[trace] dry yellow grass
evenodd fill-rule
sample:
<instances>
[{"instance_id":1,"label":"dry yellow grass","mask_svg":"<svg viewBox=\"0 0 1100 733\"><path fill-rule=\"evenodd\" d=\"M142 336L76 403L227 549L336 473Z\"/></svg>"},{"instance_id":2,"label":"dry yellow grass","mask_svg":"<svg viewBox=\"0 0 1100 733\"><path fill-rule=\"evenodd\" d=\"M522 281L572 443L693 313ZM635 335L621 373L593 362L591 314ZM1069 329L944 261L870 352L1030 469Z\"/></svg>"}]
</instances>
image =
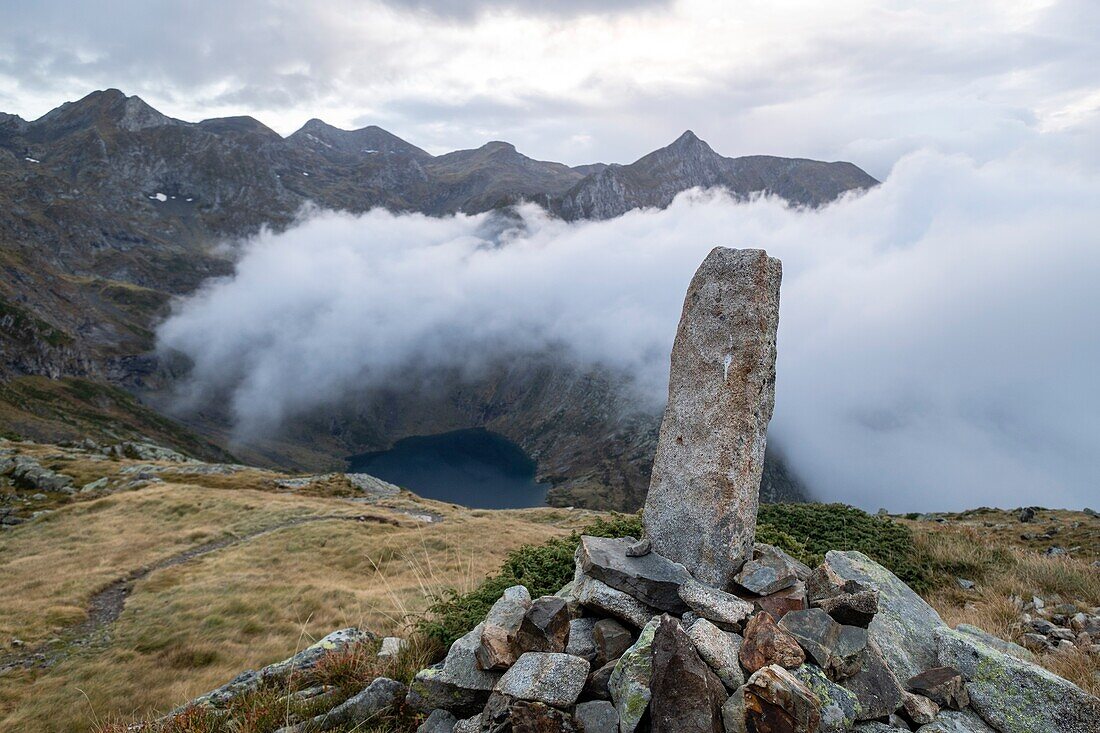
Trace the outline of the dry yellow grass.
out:
<instances>
[{"instance_id":1,"label":"dry yellow grass","mask_svg":"<svg viewBox=\"0 0 1100 733\"><path fill-rule=\"evenodd\" d=\"M107 640L79 649L49 670L16 670L0 678L0 731L78 732L91 730L95 720L139 717L167 709L226 681L242 671L285 658L307 643L337 628L355 625L383 634L401 632L409 616L425 609L433 594L448 586L465 590L499 567L505 553L521 544L542 542L591 520L592 514L550 509L493 512L468 510L403 494L381 508L330 495L310 496L275 492L271 473L194 478L218 487L170 482L63 506L53 514L0 535L0 588L0 641L16 636L29 644L50 638L62 627L82 621L89 597L108 583L136 569L201 544L232 535L245 535L301 517L371 515L380 521L318 521L268 532L178 565L157 570L137 582ZM424 523L397 509L443 516L440 522ZM125 462L96 463L97 470L117 471Z\"/></svg>"}]
</instances>

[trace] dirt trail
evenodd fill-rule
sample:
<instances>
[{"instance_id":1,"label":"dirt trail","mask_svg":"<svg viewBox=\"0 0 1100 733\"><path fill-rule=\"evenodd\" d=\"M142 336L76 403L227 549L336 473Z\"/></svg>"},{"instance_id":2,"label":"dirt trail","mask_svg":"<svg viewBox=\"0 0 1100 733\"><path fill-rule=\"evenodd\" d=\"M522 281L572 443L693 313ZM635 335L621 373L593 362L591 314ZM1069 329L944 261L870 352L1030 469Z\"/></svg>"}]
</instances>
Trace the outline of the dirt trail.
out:
<instances>
[{"instance_id":1,"label":"dirt trail","mask_svg":"<svg viewBox=\"0 0 1100 733\"><path fill-rule=\"evenodd\" d=\"M0 674L18 667L51 667L66 658L78 648L87 647L98 641L105 641L108 627L119 618L136 583L155 571L178 565L224 548L240 544L277 531L319 521L352 521L397 524L393 518L380 515L363 514L355 516L339 515L327 515L299 517L244 534L226 537L191 548L135 570L111 583L93 595L88 603L86 619L59 632L56 638L28 650L0 655Z\"/></svg>"}]
</instances>

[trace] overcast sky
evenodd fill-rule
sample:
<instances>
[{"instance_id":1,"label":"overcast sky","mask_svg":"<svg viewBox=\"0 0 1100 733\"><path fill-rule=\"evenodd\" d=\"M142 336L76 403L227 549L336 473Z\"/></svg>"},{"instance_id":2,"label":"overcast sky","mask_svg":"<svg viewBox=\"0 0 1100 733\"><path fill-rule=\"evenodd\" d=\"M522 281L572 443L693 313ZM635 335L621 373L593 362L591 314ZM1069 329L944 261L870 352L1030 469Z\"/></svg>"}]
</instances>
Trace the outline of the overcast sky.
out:
<instances>
[{"instance_id":1,"label":"overcast sky","mask_svg":"<svg viewBox=\"0 0 1100 733\"><path fill-rule=\"evenodd\" d=\"M692 129L725 155L761 153L852 160L882 179L901 154L925 146L988 160L1015 150L1047 132L1092 131L1100 97L1100 3L1090 0L958 0L883 1L567 0L563 2L430 2L417 0L300 2L253 0L175 2L40 0L0 3L0 110L32 118L94 89L112 87L140 96L167 114L190 120L229 114L252 114L285 135L315 115L341 127L380 125L433 152L477 146L491 139L507 139L531 156L574 164L593 161L628 162Z\"/></svg>"}]
</instances>

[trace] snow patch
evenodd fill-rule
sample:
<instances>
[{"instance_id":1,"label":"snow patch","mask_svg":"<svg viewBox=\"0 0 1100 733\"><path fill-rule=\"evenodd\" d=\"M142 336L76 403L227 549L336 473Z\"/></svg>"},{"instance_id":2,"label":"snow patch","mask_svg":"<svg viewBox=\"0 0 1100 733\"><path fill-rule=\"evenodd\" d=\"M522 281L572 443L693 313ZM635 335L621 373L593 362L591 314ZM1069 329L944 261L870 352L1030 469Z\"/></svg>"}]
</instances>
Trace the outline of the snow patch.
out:
<instances>
[{"instance_id":1,"label":"snow patch","mask_svg":"<svg viewBox=\"0 0 1100 733\"><path fill-rule=\"evenodd\" d=\"M36 164L40 163L41 162L37 159L30 157L25 157L25 161Z\"/></svg>"},{"instance_id":2,"label":"snow patch","mask_svg":"<svg viewBox=\"0 0 1100 733\"><path fill-rule=\"evenodd\" d=\"M151 200L156 200L160 202L165 202L169 199L166 194L158 192L148 197Z\"/></svg>"},{"instance_id":3,"label":"snow patch","mask_svg":"<svg viewBox=\"0 0 1100 733\"><path fill-rule=\"evenodd\" d=\"M303 176L307 176L307 178L310 174L308 172L304 172L303 170L302 174Z\"/></svg>"}]
</instances>

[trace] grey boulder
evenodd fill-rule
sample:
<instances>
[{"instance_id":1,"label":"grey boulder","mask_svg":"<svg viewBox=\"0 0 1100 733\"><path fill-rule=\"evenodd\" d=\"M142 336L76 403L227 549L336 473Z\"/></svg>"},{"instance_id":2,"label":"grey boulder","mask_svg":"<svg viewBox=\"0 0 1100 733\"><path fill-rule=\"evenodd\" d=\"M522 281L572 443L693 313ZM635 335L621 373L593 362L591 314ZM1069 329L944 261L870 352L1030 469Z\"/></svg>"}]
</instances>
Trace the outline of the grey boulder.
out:
<instances>
[{"instance_id":1,"label":"grey boulder","mask_svg":"<svg viewBox=\"0 0 1100 733\"><path fill-rule=\"evenodd\" d=\"M945 710L940 712L932 722L917 729L918 733L999 733L990 727L976 714L970 710L958 711Z\"/></svg>"},{"instance_id":2,"label":"grey boulder","mask_svg":"<svg viewBox=\"0 0 1100 733\"><path fill-rule=\"evenodd\" d=\"M638 629L642 628L655 616L659 613L656 609L646 605L624 592L611 587L601 581L584 574L578 566L574 583L573 594L577 601L586 608L596 611L603 615L611 616L625 622Z\"/></svg>"},{"instance_id":3,"label":"grey boulder","mask_svg":"<svg viewBox=\"0 0 1100 733\"><path fill-rule=\"evenodd\" d=\"M418 712L429 713L436 709L445 709L458 716L474 715L481 710L500 677L500 673L481 670L477 665L476 654L483 626L479 625L453 643L443 663L418 672L409 686L409 693L406 701L410 708Z\"/></svg>"},{"instance_id":4,"label":"grey boulder","mask_svg":"<svg viewBox=\"0 0 1100 733\"><path fill-rule=\"evenodd\" d=\"M727 631L737 631L743 628L745 622L753 611L753 605L747 601L724 591L705 585L692 578L679 587L679 597L698 616L708 620Z\"/></svg>"},{"instance_id":5,"label":"grey boulder","mask_svg":"<svg viewBox=\"0 0 1100 733\"><path fill-rule=\"evenodd\" d=\"M971 636L946 628L936 629L935 638L940 664L956 668L966 680L971 706L990 726L1004 733L1095 733L1100 716L1100 698L1090 695L1068 681L1034 664L1000 652Z\"/></svg>"},{"instance_id":6,"label":"grey boulder","mask_svg":"<svg viewBox=\"0 0 1100 733\"><path fill-rule=\"evenodd\" d=\"M416 729L416 733L453 733L455 727L458 722L454 715L445 710L437 709L430 714Z\"/></svg>"},{"instance_id":7,"label":"grey boulder","mask_svg":"<svg viewBox=\"0 0 1100 733\"><path fill-rule=\"evenodd\" d=\"M787 613L779 622L779 627L795 638L808 656L828 673L831 679L837 680L852 676L860 670L864 651L867 645L867 632L863 628L838 624L830 615L819 607Z\"/></svg>"},{"instance_id":8,"label":"grey boulder","mask_svg":"<svg viewBox=\"0 0 1100 733\"><path fill-rule=\"evenodd\" d=\"M701 657L711 668L730 691L735 690L745 682L744 673L740 665L739 656L742 638L733 632L724 631L704 618L699 618L687 630L687 634Z\"/></svg>"},{"instance_id":9,"label":"grey boulder","mask_svg":"<svg viewBox=\"0 0 1100 733\"><path fill-rule=\"evenodd\" d=\"M484 670L504 670L513 664L520 653L517 639L519 630L532 601L527 589L520 584L507 589L491 608L485 619L476 656L479 667Z\"/></svg>"},{"instance_id":10,"label":"grey boulder","mask_svg":"<svg viewBox=\"0 0 1100 733\"><path fill-rule=\"evenodd\" d=\"M653 645L654 637L660 618L654 617L642 628L637 640L620 658L616 664L608 682L609 692L619 717L621 733L630 733L636 729L647 709L652 696L650 686L653 670Z\"/></svg>"},{"instance_id":11,"label":"grey boulder","mask_svg":"<svg viewBox=\"0 0 1100 733\"><path fill-rule=\"evenodd\" d=\"M541 702L551 706L564 708L574 704L580 695L590 670L590 664L584 659L561 653L535 652L525 652L500 679L496 687L497 692L516 699Z\"/></svg>"}]
</instances>

